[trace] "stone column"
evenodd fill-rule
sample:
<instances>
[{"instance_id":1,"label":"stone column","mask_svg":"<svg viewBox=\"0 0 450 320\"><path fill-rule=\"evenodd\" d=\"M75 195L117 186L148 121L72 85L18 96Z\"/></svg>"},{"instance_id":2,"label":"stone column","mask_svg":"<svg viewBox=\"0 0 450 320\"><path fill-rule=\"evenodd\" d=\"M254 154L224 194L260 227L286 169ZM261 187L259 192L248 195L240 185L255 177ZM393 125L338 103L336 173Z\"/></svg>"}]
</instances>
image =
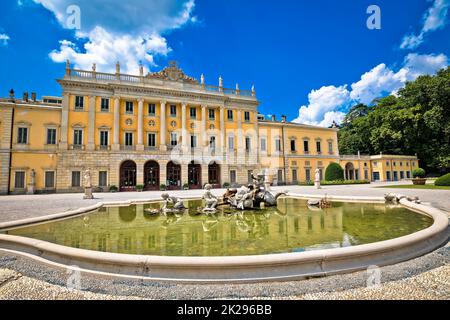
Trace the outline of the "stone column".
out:
<instances>
[{"instance_id":1,"label":"stone column","mask_svg":"<svg viewBox=\"0 0 450 320\"><path fill-rule=\"evenodd\" d=\"M163 151L167 151L166 138L166 101L161 101L160 112L160 150Z\"/></svg>"},{"instance_id":2,"label":"stone column","mask_svg":"<svg viewBox=\"0 0 450 320\"><path fill-rule=\"evenodd\" d=\"M89 99L88 123L88 141L87 150L91 150L89 151L95 150L95 117L96 109L95 111L96 103L96 97L94 96L90 96Z\"/></svg>"},{"instance_id":3,"label":"stone column","mask_svg":"<svg viewBox=\"0 0 450 320\"><path fill-rule=\"evenodd\" d=\"M187 151L187 146L188 146L187 142L188 138L187 139L186 121L186 103L182 103L182 115L181 119L182 125L182 147L183 153Z\"/></svg>"},{"instance_id":4,"label":"stone column","mask_svg":"<svg viewBox=\"0 0 450 320\"><path fill-rule=\"evenodd\" d=\"M200 107L202 108L201 115L201 141L200 145L202 148L205 147L206 143L206 107L207 106L203 105Z\"/></svg>"},{"instance_id":5,"label":"stone column","mask_svg":"<svg viewBox=\"0 0 450 320\"><path fill-rule=\"evenodd\" d=\"M142 151L144 150L143 137L143 117L144 117L143 113L144 99L142 98L141 97L138 101L138 112L137 137L137 143L136 150L138 151Z\"/></svg>"},{"instance_id":6,"label":"stone column","mask_svg":"<svg viewBox=\"0 0 450 320\"><path fill-rule=\"evenodd\" d=\"M226 149L225 140L225 130L226 132L225 123L225 109L222 105L220 108L220 143L222 156L224 154Z\"/></svg>"},{"instance_id":7,"label":"stone column","mask_svg":"<svg viewBox=\"0 0 450 320\"><path fill-rule=\"evenodd\" d=\"M113 139L112 150L120 150L120 97L115 97L114 100L114 116L113 135Z\"/></svg>"},{"instance_id":8,"label":"stone column","mask_svg":"<svg viewBox=\"0 0 450 320\"><path fill-rule=\"evenodd\" d=\"M63 93L62 113L61 114L61 127L59 149L62 150L67 150L68 148L68 117L69 113L70 95L67 93Z\"/></svg>"},{"instance_id":9,"label":"stone column","mask_svg":"<svg viewBox=\"0 0 450 320\"><path fill-rule=\"evenodd\" d=\"M163 160L159 160L161 161L158 161L160 168L159 167L160 173L160 184L167 184L167 165L168 161Z\"/></svg>"},{"instance_id":10,"label":"stone column","mask_svg":"<svg viewBox=\"0 0 450 320\"><path fill-rule=\"evenodd\" d=\"M255 162L256 164L260 164L259 157L260 148L259 135L259 125L258 121L257 112L255 112L254 115L254 131L255 129L254 138L255 139L254 146L252 146L253 151L254 149L255 157Z\"/></svg>"},{"instance_id":11,"label":"stone column","mask_svg":"<svg viewBox=\"0 0 450 320\"><path fill-rule=\"evenodd\" d=\"M236 139L237 147L237 151L238 157L237 155L238 160L238 164L245 164L243 163L242 162L242 158L244 155L244 150L245 148L243 144L243 139L242 120L242 114L241 110L238 110L237 113L237 135Z\"/></svg>"},{"instance_id":12,"label":"stone column","mask_svg":"<svg viewBox=\"0 0 450 320\"><path fill-rule=\"evenodd\" d=\"M181 163L181 188L183 188L184 184L188 184L189 183L188 178L188 164L186 163Z\"/></svg>"}]
</instances>

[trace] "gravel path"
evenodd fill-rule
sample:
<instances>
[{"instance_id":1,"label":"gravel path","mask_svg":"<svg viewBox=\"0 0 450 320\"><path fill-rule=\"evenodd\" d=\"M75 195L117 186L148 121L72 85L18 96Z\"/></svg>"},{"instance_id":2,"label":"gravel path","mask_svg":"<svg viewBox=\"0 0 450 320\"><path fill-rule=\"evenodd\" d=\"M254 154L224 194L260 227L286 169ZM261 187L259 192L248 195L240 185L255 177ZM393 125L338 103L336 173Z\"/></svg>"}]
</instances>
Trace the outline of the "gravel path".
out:
<instances>
[{"instance_id":1,"label":"gravel path","mask_svg":"<svg viewBox=\"0 0 450 320\"><path fill-rule=\"evenodd\" d=\"M165 282L156 282L149 280L112 278L104 275L80 273L81 292L67 289L67 284L71 274L68 270L47 266L35 261L0 250L0 299L126 299L186 299L190 300L221 299L377 299L450 299L450 243L445 246L421 257L401 263L380 268L380 286L366 288L369 274L365 271L299 281L267 282L247 284L223 284L211 285L177 284Z\"/></svg>"}]
</instances>

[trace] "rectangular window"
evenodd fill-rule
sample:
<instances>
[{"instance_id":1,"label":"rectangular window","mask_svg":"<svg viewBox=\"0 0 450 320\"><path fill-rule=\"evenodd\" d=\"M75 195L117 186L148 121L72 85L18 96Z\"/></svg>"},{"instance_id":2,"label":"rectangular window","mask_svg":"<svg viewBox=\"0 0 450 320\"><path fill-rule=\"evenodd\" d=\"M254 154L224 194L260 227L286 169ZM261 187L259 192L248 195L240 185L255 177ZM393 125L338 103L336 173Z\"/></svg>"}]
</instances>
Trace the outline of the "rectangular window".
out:
<instances>
[{"instance_id":1,"label":"rectangular window","mask_svg":"<svg viewBox=\"0 0 450 320\"><path fill-rule=\"evenodd\" d=\"M309 153L309 141L305 140L303 141L304 147L304 151L305 153Z\"/></svg>"},{"instance_id":2,"label":"rectangular window","mask_svg":"<svg viewBox=\"0 0 450 320\"><path fill-rule=\"evenodd\" d=\"M321 152L321 142L320 141L316 141L316 143L317 153L320 154Z\"/></svg>"},{"instance_id":3,"label":"rectangular window","mask_svg":"<svg viewBox=\"0 0 450 320\"><path fill-rule=\"evenodd\" d=\"M233 110L227 110L227 118L229 121L233 121Z\"/></svg>"},{"instance_id":4,"label":"rectangular window","mask_svg":"<svg viewBox=\"0 0 450 320\"><path fill-rule=\"evenodd\" d=\"M156 146L156 134L154 133L149 133L148 136L148 147L153 148L157 147Z\"/></svg>"},{"instance_id":5,"label":"rectangular window","mask_svg":"<svg viewBox=\"0 0 450 320\"><path fill-rule=\"evenodd\" d=\"M173 146L177 146L177 141L178 143L177 137L177 133L171 133L170 140L170 145Z\"/></svg>"},{"instance_id":6,"label":"rectangular window","mask_svg":"<svg viewBox=\"0 0 450 320\"><path fill-rule=\"evenodd\" d=\"M261 151L263 151L263 152L267 151L267 145L266 138L261 138Z\"/></svg>"},{"instance_id":7,"label":"rectangular window","mask_svg":"<svg viewBox=\"0 0 450 320\"><path fill-rule=\"evenodd\" d=\"M403 179L405 178L404 173L404 171L400 171L400 179L404 180Z\"/></svg>"},{"instance_id":8,"label":"rectangular window","mask_svg":"<svg viewBox=\"0 0 450 320\"><path fill-rule=\"evenodd\" d=\"M244 111L244 121L246 122L250 122L250 112L246 111L245 113Z\"/></svg>"},{"instance_id":9,"label":"rectangular window","mask_svg":"<svg viewBox=\"0 0 450 320\"><path fill-rule=\"evenodd\" d=\"M24 189L25 187L25 172L23 171L16 171L15 174L15 188L18 189Z\"/></svg>"},{"instance_id":10,"label":"rectangular window","mask_svg":"<svg viewBox=\"0 0 450 320\"><path fill-rule=\"evenodd\" d=\"M195 135L191 135L191 148L196 148L197 146L197 137Z\"/></svg>"},{"instance_id":11,"label":"rectangular window","mask_svg":"<svg viewBox=\"0 0 450 320\"><path fill-rule=\"evenodd\" d=\"M52 128L48 128L47 131L47 145L55 145L56 143L56 129Z\"/></svg>"},{"instance_id":12,"label":"rectangular window","mask_svg":"<svg viewBox=\"0 0 450 320\"><path fill-rule=\"evenodd\" d=\"M364 178L365 180L369 180L368 174L368 170L364 170Z\"/></svg>"},{"instance_id":13,"label":"rectangular window","mask_svg":"<svg viewBox=\"0 0 450 320\"><path fill-rule=\"evenodd\" d=\"M305 169L305 173L306 181L309 182L311 181L311 173L310 169Z\"/></svg>"},{"instance_id":14,"label":"rectangular window","mask_svg":"<svg viewBox=\"0 0 450 320\"><path fill-rule=\"evenodd\" d=\"M232 151L235 149L234 144L234 138L233 136L229 136L228 139L228 149Z\"/></svg>"},{"instance_id":15,"label":"rectangular window","mask_svg":"<svg viewBox=\"0 0 450 320\"><path fill-rule=\"evenodd\" d=\"M409 180L411 176L410 174L410 171L406 171L406 175Z\"/></svg>"},{"instance_id":16,"label":"rectangular window","mask_svg":"<svg viewBox=\"0 0 450 320\"><path fill-rule=\"evenodd\" d=\"M333 142L329 141L331 142L328 142L328 144L329 154L333 154Z\"/></svg>"},{"instance_id":17,"label":"rectangular window","mask_svg":"<svg viewBox=\"0 0 450 320\"><path fill-rule=\"evenodd\" d=\"M73 171L72 174L72 187L80 187L81 185L81 175L80 171Z\"/></svg>"},{"instance_id":18,"label":"rectangular window","mask_svg":"<svg viewBox=\"0 0 450 320\"><path fill-rule=\"evenodd\" d=\"M134 112L134 103L131 101L126 101L125 109L125 113L128 114L133 114Z\"/></svg>"},{"instance_id":19,"label":"rectangular window","mask_svg":"<svg viewBox=\"0 0 450 320\"><path fill-rule=\"evenodd\" d=\"M216 146L216 138L215 136L211 136L209 142L209 147L211 150L215 150Z\"/></svg>"},{"instance_id":20,"label":"rectangular window","mask_svg":"<svg viewBox=\"0 0 450 320\"><path fill-rule=\"evenodd\" d=\"M296 142L295 140L291 140L290 143L291 148L291 152L296 152Z\"/></svg>"},{"instance_id":21,"label":"rectangular window","mask_svg":"<svg viewBox=\"0 0 450 320\"><path fill-rule=\"evenodd\" d=\"M253 182L252 173L253 175L253 170L248 170L247 173L247 181L248 179L247 183L249 184L252 184Z\"/></svg>"},{"instance_id":22,"label":"rectangular window","mask_svg":"<svg viewBox=\"0 0 450 320\"><path fill-rule=\"evenodd\" d=\"M275 141L275 148L276 152L281 152L281 140L278 138L276 138Z\"/></svg>"},{"instance_id":23,"label":"rectangular window","mask_svg":"<svg viewBox=\"0 0 450 320\"><path fill-rule=\"evenodd\" d=\"M209 116L209 120L215 120L215 111L214 109L210 109L208 110Z\"/></svg>"},{"instance_id":24,"label":"rectangular window","mask_svg":"<svg viewBox=\"0 0 450 320\"><path fill-rule=\"evenodd\" d=\"M51 189L55 187L55 172L53 171L46 171L45 174L45 188Z\"/></svg>"},{"instance_id":25,"label":"rectangular window","mask_svg":"<svg viewBox=\"0 0 450 320\"><path fill-rule=\"evenodd\" d=\"M389 181L391 180L391 175L390 171L387 171L386 174L386 180Z\"/></svg>"},{"instance_id":26,"label":"rectangular window","mask_svg":"<svg viewBox=\"0 0 450 320\"><path fill-rule=\"evenodd\" d=\"M172 117L176 117L177 113L177 106L175 105L171 105L170 108L170 116Z\"/></svg>"},{"instance_id":27,"label":"rectangular window","mask_svg":"<svg viewBox=\"0 0 450 320\"><path fill-rule=\"evenodd\" d=\"M250 152L251 148L251 139L250 137L246 137L245 140L245 148L247 152Z\"/></svg>"},{"instance_id":28,"label":"rectangular window","mask_svg":"<svg viewBox=\"0 0 450 320\"><path fill-rule=\"evenodd\" d=\"M230 170L230 182L231 184L235 184L236 182L236 171L234 170Z\"/></svg>"},{"instance_id":29,"label":"rectangular window","mask_svg":"<svg viewBox=\"0 0 450 320\"><path fill-rule=\"evenodd\" d=\"M84 110L84 97L82 96L76 96L75 99L75 110Z\"/></svg>"},{"instance_id":30,"label":"rectangular window","mask_svg":"<svg viewBox=\"0 0 450 320\"><path fill-rule=\"evenodd\" d=\"M75 129L74 131L74 135L73 140L74 138L73 144L76 146L81 146L83 143L83 131L80 129Z\"/></svg>"},{"instance_id":31,"label":"rectangular window","mask_svg":"<svg viewBox=\"0 0 450 320\"><path fill-rule=\"evenodd\" d=\"M107 171L99 171L99 186L102 187L106 187L107 185Z\"/></svg>"},{"instance_id":32,"label":"rectangular window","mask_svg":"<svg viewBox=\"0 0 450 320\"><path fill-rule=\"evenodd\" d=\"M297 183L298 181L297 173L297 169L292 169L292 181L293 183Z\"/></svg>"},{"instance_id":33,"label":"rectangular window","mask_svg":"<svg viewBox=\"0 0 450 320\"><path fill-rule=\"evenodd\" d=\"M282 171L281 169L277 171L277 173L278 183L282 183L283 181L283 169Z\"/></svg>"},{"instance_id":34,"label":"rectangular window","mask_svg":"<svg viewBox=\"0 0 450 320\"><path fill-rule=\"evenodd\" d=\"M129 132L125 133L125 145L128 146L132 146L133 144L133 133Z\"/></svg>"},{"instance_id":35,"label":"rectangular window","mask_svg":"<svg viewBox=\"0 0 450 320\"><path fill-rule=\"evenodd\" d=\"M107 147L109 143L108 139L109 137L109 132L107 131L100 131L100 146L103 147Z\"/></svg>"},{"instance_id":36,"label":"rectangular window","mask_svg":"<svg viewBox=\"0 0 450 320\"><path fill-rule=\"evenodd\" d=\"M28 128L18 128L18 141L17 139L18 144L27 144L28 132Z\"/></svg>"},{"instance_id":37,"label":"rectangular window","mask_svg":"<svg viewBox=\"0 0 450 320\"><path fill-rule=\"evenodd\" d=\"M156 114L156 105L152 103L148 104L148 115L151 116L155 116Z\"/></svg>"},{"instance_id":38,"label":"rectangular window","mask_svg":"<svg viewBox=\"0 0 450 320\"><path fill-rule=\"evenodd\" d=\"M195 107L191 107L190 110L190 118L192 119L196 119L197 117L197 111Z\"/></svg>"},{"instance_id":39,"label":"rectangular window","mask_svg":"<svg viewBox=\"0 0 450 320\"><path fill-rule=\"evenodd\" d=\"M106 98L101 98L101 112L109 112L109 106L110 100Z\"/></svg>"}]
</instances>

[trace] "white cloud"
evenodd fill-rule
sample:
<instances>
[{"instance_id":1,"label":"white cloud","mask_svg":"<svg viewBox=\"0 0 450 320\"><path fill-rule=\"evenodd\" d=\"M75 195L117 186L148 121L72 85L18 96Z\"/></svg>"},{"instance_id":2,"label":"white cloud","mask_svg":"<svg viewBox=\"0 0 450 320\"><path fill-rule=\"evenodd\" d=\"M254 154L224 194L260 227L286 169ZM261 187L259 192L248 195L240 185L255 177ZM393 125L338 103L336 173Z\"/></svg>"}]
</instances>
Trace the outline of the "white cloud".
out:
<instances>
[{"instance_id":1,"label":"white cloud","mask_svg":"<svg viewBox=\"0 0 450 320\"><path fill-rule=\"evenodd\" d=\"M313 90L309 93L308 98L309 102L308 106L300 106L298 118L294 119L293 122L317 125L327 122L334 115L338 115L335 110L350 103L350 95L346 85L337 87L335 86L324 86L317 90ZM324 114L328 114L326 119L324 119ZM333 118L330 123L334 120Z\"/></svg>"},{"instance_id":2,"label":"white cloud","mask_svg":"<svg viewBox=\"0 0 450 320\"><path fill-rule=\"evenodd\" d=\"M439 69L447 67L449 62L447 56L443 54L436 55L432 54L424 54L410 53L405 57L402 67L396 71L388 67L383 62L361 76L360 80L352 84L350 92L347 88L347 85L339 86L325 86L317 90L312 90L308 97L310 103L306 106L299 107L299 116L293 122L309 124L321 126L328 126L334 121L341 123L345 115L344 111L349 105L357 103L369 104L376 98L389 94L396 94L397 91L404 86L407 81L412 81L421 75L436 73Z\"/></svg>"},{"instance_id":3,"label":"white cloud","mask_svg":"<svg viewBox=\"0 0 450 320\"><path fill-rule=\"evenodd\" d=\"M425 55L427 54L422 55L414 53L411 53L406 56L404 63L404 68L408 70L408 80L415 80L418 76L426 74L434 74L439 70L449 65L448 57L443 54L435 55L431 54Z\"/></svg>"},{"instance_id":4,"label":"white cloud","mask_svg":"<svg viewBox=\"0 0 450 320\"><path fill-rule=\"evenodd\" d=\"M448 12L450 5L450 0L435 0L432 6L426 12L423 17L423 25L421 30L418 35L413 34L407 35L403 37L402 42L400 46L401 49L414 49L418 47L424 40L425 35L430 32L437 30L444 27L446 23L446 16Z\"/></svg>"},{"instance_id":5,"label":"white cloud","mask_svg":"<svg viewBox=\"0 0 450 320\"><path fill-rule=\"evenodd\" d=\"M0 45L6 46L7 45L9 40L10 40L10 37L6 34L0 34Z\"/></svg>"},{"instance_id":6,"label":"white cloud","mask_svg":"<svg viewBox=\"0 0 450 320\"><path fill-rule=\"evenodd\" d=\"M407 80L407 70L402 68L397 72L395 72L382 63L372 69L361 76L361 79L351 85L352 90L350 95L353 100L366 104L370 104L374 99L379 97L385 93L390 93L397 90L402 87Z\"/></svg>"},{"instance_id":7,"label":"white cloud","mask_svg":"<svg viewBox=\"0 0 450 320\"><path fill-rule=\"evenodd\" d=\"M81 30L76 30L75 39L82 43L81 48L77 48L74 44L75 40L61 40L59 49L51 51L50 58L56 62L62 62L66 59L70 59L77 68L90 68L93 63L97 63L99 71L111 71L115 69L115 63L120 60L123 72L136 73L140 60L147 68L155 66L154 55L167 55L170 49L163 35L171 30L179 28L188 23L197 21L193 14L195 4L194 0L137 0L132 2L115 0L106 2L101 0L33 0L53 12L60 25L66 28L69 15L65 12L70 5L76 5L80 8L81 18Z\"/></svg>"}]
</instances>

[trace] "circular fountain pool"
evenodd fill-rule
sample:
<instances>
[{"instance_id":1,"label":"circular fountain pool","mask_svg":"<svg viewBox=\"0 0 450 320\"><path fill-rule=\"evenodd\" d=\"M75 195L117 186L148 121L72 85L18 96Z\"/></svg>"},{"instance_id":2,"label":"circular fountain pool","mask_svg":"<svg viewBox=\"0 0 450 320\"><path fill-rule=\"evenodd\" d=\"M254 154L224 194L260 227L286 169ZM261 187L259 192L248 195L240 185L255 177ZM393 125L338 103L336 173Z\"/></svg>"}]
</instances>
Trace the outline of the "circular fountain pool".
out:
<instances>
[{"instance_id":1,"label":"circular fountain pool","mask_svg":"<svg viewBox=\"0 0 450 320\"><path fill-rule=\"evenodd\" d=\"M185 202L189 209L184 215L163 215L151 216L145 213L145 209L160 208L160 203L144 204L119 207L102 208L90 214L28 227L7 231L7 234L42 240L61 245L83 249L116 253L163 256L238 256L293 252L353 246L397 238L429 227L434 222L431 218L411 211L401 206L388 206L384 204L334 203L332 208L315 211L308 208L304 200L286 198L278 200L278 206L259 210L242 212L223 207L215 214L192 216L202 204L201 200Z\"/></svg>"},{"instance_id":2,"label":"circular fountain pool","mask_svg":"<svg viewBox=\"0 0 450 320\"><path fill-rule=\"evenodd\" d=\"M157 280L183 282L244 282L299 279L360 270L374 265L379 266L401 262L427 253L446 243L450 234L447 215L441 211L432 207L410 202L405 199L400 200L401 205L385 205L384 198L328 197L334 201L331 208L316 210L309 209L302 195L292 194L286 198L278 199L278 207L252 211L236 212L224 206L214 215L193 215L201 205L200 201L186 201L190 209L185 214L169 216L160 215L152 216L146 214L146 209L158 209L162 204L158 202L144 204L131 201L124 203L99 203L93 207L76 210L42 218L16 222L0 225L0 247L52 265L62 267L75 266L89 272L99 272L121 277L136 277Z\"/></svg>"}]
</instances>

